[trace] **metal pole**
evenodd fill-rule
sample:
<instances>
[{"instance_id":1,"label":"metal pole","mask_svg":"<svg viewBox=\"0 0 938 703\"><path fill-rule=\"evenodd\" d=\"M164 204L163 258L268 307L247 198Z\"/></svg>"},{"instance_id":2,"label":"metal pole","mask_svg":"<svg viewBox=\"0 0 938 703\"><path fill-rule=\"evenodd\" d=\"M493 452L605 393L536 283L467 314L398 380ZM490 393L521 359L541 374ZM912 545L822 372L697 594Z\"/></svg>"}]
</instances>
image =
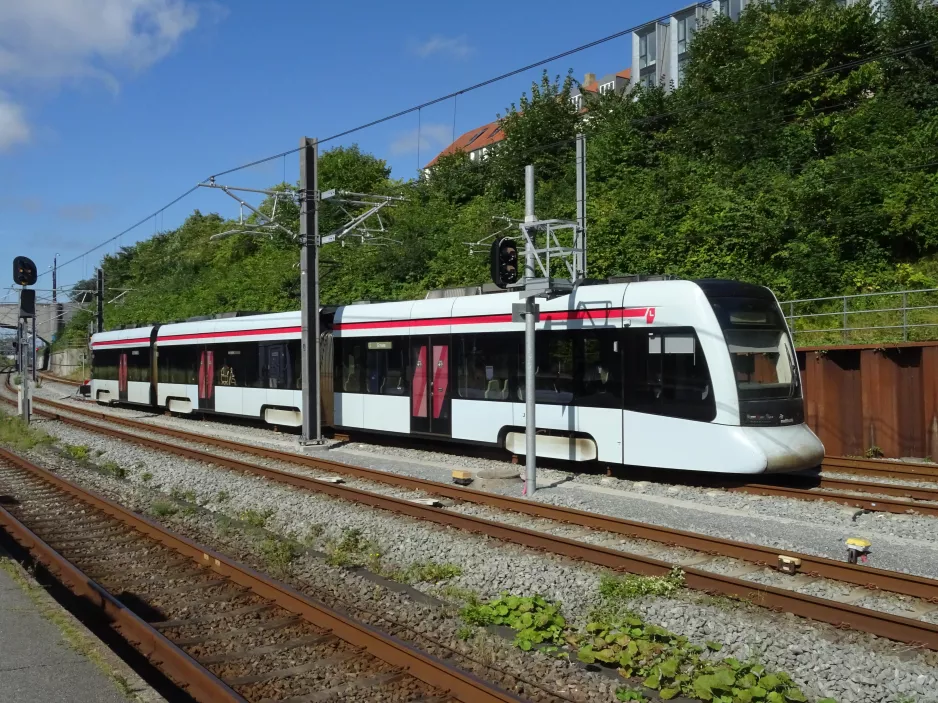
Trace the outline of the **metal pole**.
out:
<instances>
[{"instance_id":1,"label":"metal pole","mask_svg":"<svg viewBox=\"0 0 938 703\"><path fill-rule=\"evenodd\" d=\"M843 312L842 337L845 342L848 337L848 331L847 333L848 323L848 300L846 296L844 296L843 301Z\"/></svg>"},{"instance_id":2,"label":"metal pole","mask_svg":"<svg viewBox=\"0 0 938 703\"><path fill-rule=\"evenodd\" d=\"M574 270L576 279L585 278L587 274L586 241L586 158L585 135L579 133L576 137L576 214L577 226L574 244Z\"/></svg>"},{"instance_id":3,"label":"metal pole","mask_svg":"<svg viewBox=\"0 0 938 703\"><path fill-rule=\"evenodd\" d=\"M104 331L103 313L104 283L103 268L97 268L97 280L96 295L97 299L96 318L96 332L100 333Z\"/></svg>"},{"instance_id":4,"label":"metal pole","mask_svg":"<svg viewBox=\"0 0 938 703\"><path fill-rule=\"evenodd\" d=\"M301 445L322 444L320 385L320 369L319 256L318 208L319 204L318 179L318 142L303 136L300 143L300 225L299 234L301 243L302 361L303 398L302 417L303 423Z\"/></svg>"},{"instance_id":5,"label":"metal pole","mask_svg":"<svg viewBox=\"0 0 938 703\"><path fill-rule=\"evenodd\" d=\"M32 365L32 380L38 382L38 372L36 360L36 342L37 338L36 333L36 317L34 316L31 321L31 327L30 350L29 354Z\"/></svg>"},{"instance_id":6,"label":"metal pole","mask_svg":"<svg viewBox=\"0 0 938 703\"><path fill-rule=\"evenodd\" d=\"M908 300L907 293L904 292L902 295L902 301L903 327L903 341L908 341L908 330L907 326L908 322L907 318L908 308Z\"/></svg>"},{"instance_id":7,"label":"metal pole","mask_svg":"<svg viewBox=\"0 0 938 703\"><path fill-rule=\"evenodd\" d=\"M27 318L21 318L20 351L20 379L21 407L21 414L22 420L29 425L30 419L29 371L28 364L28 347L26 346L28 333L28 322Z\"/></svg>"},{"instance_id":8,"label":"metal pole","mask_svg":"<svg viewBox=\"0 0 938 703\"><path fill-rule=\"evenodd\" d=\"M535 327L537 307L533 296L529 295L525 300L525 405L526 427L525 431L526 443L526 496L533 497L536 490L536 382ZM536 221L534 210L534 165L528 165L525 169L525 225ZM535 275L534 230L525 230L529 233L525 253L525 284L528 285Z\"/></svg>"}]
</instances>

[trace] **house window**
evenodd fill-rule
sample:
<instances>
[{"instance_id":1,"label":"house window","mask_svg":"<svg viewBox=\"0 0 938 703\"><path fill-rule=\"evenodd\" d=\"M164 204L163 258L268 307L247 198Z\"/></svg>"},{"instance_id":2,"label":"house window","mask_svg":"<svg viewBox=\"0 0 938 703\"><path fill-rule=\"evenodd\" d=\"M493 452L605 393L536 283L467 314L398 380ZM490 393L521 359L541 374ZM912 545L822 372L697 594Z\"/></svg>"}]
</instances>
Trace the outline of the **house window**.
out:
<instances>
[{"instance_id":1,"label":"house window","mask_svg":"<svg viewBox=\"0 0 938 703\"><path fill-rule=\"evenodd\" d=\"M656 33L653 29L652 31L640 36L639 39L639 69L656 64Z\"/></svg>"},{"instance_id":2,"label":"house window","mask_svg":"<svg viewBox=\"0 0 938 703\"><path fill-rule=\"evenodd\" d=\"M687 17L678 19L677 24L677 47L679 55L687 50Z\"/></svg>"},{"instance_id":3,"label":"house window","mask_svg":"<svg viewBox=\"0 0 938 703\"><path fill-rule=\"evenodd\" d=\"M685 58L679 60L678 65L678 85L683 84L685 77L685 73L688 60Z\"/></svg>"},{"instance_id":4,"label":"house window","mask_svg":"<svg viewBox=\"0 0 938 703\"><path fill-rule=\"evenodd\" d=\"M656 87L656 75L652 72L641 77L640 81L642 86L646 88L652 88Z\"/></svg>"},{"instance_id":5,"label":"house window","mask_svg":"<svg viewBox=\"0 0 938 703\"><path fill-rule=\"evenodd\" d=\"M731 16L730 9L730 4L729 0L721 0L720 5L720 14L729 17Z\"/></svg>"},{"instance_id":6,"label":"house window","mask_svg":"<svg viewBox=\"0 0 938 703\"><path fill-rule=\"evenodd\" d=\"M600 94L606 95L605 94L614 92L615 84L613 80L612 82L608 82L600 85L599 90Z\"/></svg>"},{"instance_id":7,"label":"house window","mask_svg":"<svg viewBox=\"0 0 938 703\"><path fill-rule=\"evenodd\" d=\"M571 102L576 109L580 109L582 106L582 95L579 94L571 96Z\"/></svg>"}]
</instances>

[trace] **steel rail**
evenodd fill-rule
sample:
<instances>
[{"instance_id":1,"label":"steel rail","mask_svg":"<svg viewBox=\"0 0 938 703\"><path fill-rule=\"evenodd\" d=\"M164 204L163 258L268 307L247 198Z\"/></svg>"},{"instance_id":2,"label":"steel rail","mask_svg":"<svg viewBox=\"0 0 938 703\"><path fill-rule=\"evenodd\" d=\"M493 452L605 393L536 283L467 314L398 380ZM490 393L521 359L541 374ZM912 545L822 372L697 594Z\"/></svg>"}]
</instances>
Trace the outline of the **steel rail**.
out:
<instances>
[{"instance_id":1,"label":"steel rail","mask_svg":"<svg viewBox=\"0 0 938 703\"><path fill-rule=\"evenodd\" d=\"M822 469L836 472L879 477L886 477L907 480L938 482L938 464L921 462L905 462L871 459L854 458L839 456L825 456L822 465Z\"/></svg>"},{"instance_id":2,"label":"steel rail","mask_svg":"<svg viewBox=\"0 0 938 703\"><path fill-rule=\"evenodd\" d=\"M197 700L206 702L227 701L234 703L247 703L243 698L171 641L124 605L96 582L81 571L41 539L0 505L0 528L41 563L73 593L102 615L106 621L150 661L159 661L159 669ZM24 468L20 458L0 448L0 459Z\"/></svg>"},{"instance_id":3,"label":"steel rail","mask_svg":"<svg viewBox=\"0 0 938 703\"><path fill-rule=\"evenodd\" d=\"M802 573L828 578L867 588L887 591L938 602L938 581L918 576L842 562L818 556L771 548L564 507L466 488L444 483L346 464L340 462L262 447L118 417L107 413L44 400L40 402L66 410L140 430L168 436L185 441L282 461L352 477L420 491L454 500L487 506L540 518L686 548L718 556L734 558L762 565L777 567L781 556L800 560ZM99 426L79 424L83 428L101 431Z\"/></svg>"},{"instance_id":4,"label":"steel rail","mask_svg":"<svg viewBox=\"0 0 938 703\"><path fill-rule=\"evenodd\" d=\"M268 478L285 484L461 530L483 534L504 541L612 569L650 576L667 575L674 565L666 561L624 552L503 523L427 506L419 503L299 475L148 438L58 415L58 419L72 425L188 458ZM720 595L841 627L846 627L916 646L938 650L938 625L868 609L688 567L683 567L686 584L693 589ZM385 482L466 500L471 493L477 494L475 502L502 508L514 499L449 486L440 483L369 470L334 462L306 457L316 469L332 465L347 475L376 480L375 474L386 474ZM559 510L580 518L583 525L605 529L617 522L625 523L620 531L633 529L625 521L568 509ZM923 597L935 598L935 583L926 579L895 574L911 591L917 582ZM809 557L821 568L833 569L837 562ZM868 586L876 577L856 581L860 572L852 572L851 582ZM552 506L525 504L546 512L542 516L551 519L549 511L557 509ZM655 531L651 526L640 525L649 535ZM275 450L262 450L272 452L269 456L282 459ZM892 573L877 570L881 579ZM169 435L187 434L174 429ZM863 574L867 575L874 570L862 569ZM695 535L700 540L713 539Z\"/></svg>"},{"instance_id":5,"label":"steel rail","mask_svg":"<svg viewBox=\"0 0 938 703\"><path fill-rule=\"evenodd\" d=\"M780 485L752 483L738 486L726 486L722 488L727 491L758 495L799 499L803 500L831 502L873 512L886 512L897 514L918 513L918 514L938 517L938 504L895 500L883 498L865 498L837 493L827 493L822 491L797 488ZM853 487L862 482L842 481L841 489L862 492L871 492L896 495L890 489L904 488L908 491L917 491L921 494L922 489L870 483L866 489ZM928 500L938 500L937 494Z\"/></svg>"},{"instance_id":6,"label":"steel rail","mask_svg":"<svg viewBox=\"0 0 938 703\"><path fill-rule=\"evenodd\" d=\"M52 382L68 385L77 386L81 386L82 382L53 375L49 373L43 372L39 372L40 377L48 380Z\"/></svg>"},{"instance_id":7,"label":"steel rail","mask_svg":"<svg viewBox=\"0 0 938 703\"><path fill-rule=\"evenodd\" d=\"M59 490L72 496L235 583L295 614L392 666L405 670L412 676L460 701L467 703L518 703L521 699L470 674L447 664L399 639L333 610L288 586L272 579L223 555L168 530L160 525L101 496L76 485L0 447L0 458L38 477ZM197 699L207 701L230 700L239 702L244 700L145 622L134 616L146 629L140 633L121 630L124 637L144 643L145 652L167 664L164 654L178 657L170 664L181 680L201 686L209 695ZM67 577L67 583L107 605L117 615L127 610L120 603L0 507L0 521L49 568ZM216 682L203 681L205 674Z\"/></svg>"}]
</instances>

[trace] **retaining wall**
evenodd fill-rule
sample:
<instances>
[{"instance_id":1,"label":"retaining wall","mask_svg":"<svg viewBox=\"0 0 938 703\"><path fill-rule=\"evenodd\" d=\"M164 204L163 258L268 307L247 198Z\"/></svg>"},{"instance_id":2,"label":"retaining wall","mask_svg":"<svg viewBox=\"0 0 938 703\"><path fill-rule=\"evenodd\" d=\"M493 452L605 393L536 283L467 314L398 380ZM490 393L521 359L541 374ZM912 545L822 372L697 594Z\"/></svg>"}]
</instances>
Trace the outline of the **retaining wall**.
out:
<instances>
[{"instance_id":1,"label":"retaining wall","mask_svg":"<svg viewBox=\"0 0 938 703\"><path fill-rule=\"evenodd\" d=\"M886 457L926 457L938 461L938 342L910 342L862 346L832 346L799 348L798 355L804 386L806 421L823 442L827 453L833 455L861 456L879 451Z\"/></svg>"}]
</instances>

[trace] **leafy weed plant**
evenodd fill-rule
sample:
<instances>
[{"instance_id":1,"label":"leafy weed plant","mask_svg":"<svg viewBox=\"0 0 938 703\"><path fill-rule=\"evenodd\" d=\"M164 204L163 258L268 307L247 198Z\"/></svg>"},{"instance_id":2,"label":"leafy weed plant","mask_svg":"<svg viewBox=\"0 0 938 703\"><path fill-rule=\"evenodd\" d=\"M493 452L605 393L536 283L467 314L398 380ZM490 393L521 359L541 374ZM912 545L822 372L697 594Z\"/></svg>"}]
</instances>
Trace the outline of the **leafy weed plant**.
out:
<instances>
[{"instance_id":1,"label":"leafy weed plant","mask_svg":"<svg viewBox=\"0 0 938 703\"><path fill-rule=\"evenodd\" d=\"M355 528L345 528L339 538L327 540L325 545L326 559L327 563L333 566L345 566L366 565L377 571L381 571L380 566L381 553L378 544L366 537L361 529Z\"/></svg>"},{"instance_id":2,"label":"leafy weed plant","mask_svg":"<svg viewBox=\"0 0 938 703\"><path fill-rule=\"evenodd\" d=\"M538 595L531 597L519 596L503 593L502 597L485 604L467 605L461 610L460 615L467 624L476 626L493 625L505 625L516 631L514 644L523 650L528 651L536 645L544 643L555 645L563 644L566 621L560 612L561 603L553 603Z\"/></svg>"},{"instance_id":3,"label":"leafy weed plant","mask_svg":"<svg viewBox=\"0 0 938 703\"><path fill-rule=\"evenodd\" d=\"M90 447L83 445L65 445L65 451L69 456L77 461L85 461L89 459Z\"/></svg>"},{"instance_id":4,"label":"leafy weed plant","mask_svg":"<svg viewBox=\"0 0 938 703\"><path fill-rule=\"evenodd\" d=\"M721 660L713 660L709 652L719 651L723 645L709 641L706 648L690 644L687 637L674 634L661 627L646 623L637 615L628 615L618 620L589 622L584 632L566 637L569 643L578 647L577 658L584 663L616 667L623 677L640 677L645 687L656 690L660 699L669 700L681 694L714 703L801 703L808 699L784 672L772 673L756 662L743 663L732 657ZM823 699L820 703L837 703L830 699ZM618 700L638 700L622 697Z\"/></svg>"},{"instance_id":5,"label":"leafy weed plant","mask_svg":"<svg viewBox=\"0 0 938 703\"><path fill-rule=\"evenodd\" d=\"M290 541L280 539L270 538L262 541L259 545L259 549L266 562L268 569L276 575L282 575L288 573L291 565L298 555L299 551L294 543Z\"/></svg>"}]
</instances>

